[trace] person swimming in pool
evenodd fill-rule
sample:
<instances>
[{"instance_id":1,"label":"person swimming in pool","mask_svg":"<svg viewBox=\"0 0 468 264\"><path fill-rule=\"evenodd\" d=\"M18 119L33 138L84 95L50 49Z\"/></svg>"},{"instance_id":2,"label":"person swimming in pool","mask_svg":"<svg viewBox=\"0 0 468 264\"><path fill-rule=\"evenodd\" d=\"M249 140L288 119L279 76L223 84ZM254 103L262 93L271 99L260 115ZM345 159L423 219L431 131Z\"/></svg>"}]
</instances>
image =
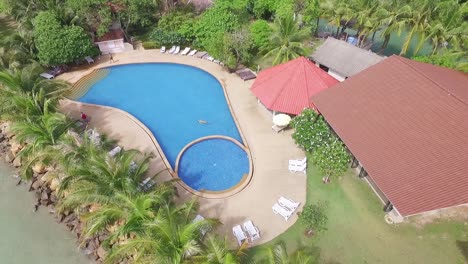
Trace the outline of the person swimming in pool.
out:
<instances>
[{"instance_id":1,"label":"person swimming in pool","mask_svg":"<svg viewBox=\"0 0 468 264\"><path fill-rule=\"evenodd\" d=\"M198 120L198 123L201 124L206 124L209 123L205 120Z\"/></svg>"}]
</instances>

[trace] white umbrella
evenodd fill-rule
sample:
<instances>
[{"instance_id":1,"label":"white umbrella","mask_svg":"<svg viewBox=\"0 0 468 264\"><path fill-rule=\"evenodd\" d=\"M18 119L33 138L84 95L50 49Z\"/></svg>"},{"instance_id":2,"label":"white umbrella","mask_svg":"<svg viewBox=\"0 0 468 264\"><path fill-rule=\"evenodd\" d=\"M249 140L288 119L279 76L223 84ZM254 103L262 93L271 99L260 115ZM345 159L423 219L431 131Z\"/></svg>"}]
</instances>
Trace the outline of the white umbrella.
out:
<instances>
[{"instance_id":1,"label":"white umbrella","mask_svg":"<svg viewBox=\"0 0 468 264\"><path fill-rule=\"evenodd\" d=\"M291 117L289 115L283 114L278 114L273 117L273 123L278 126L285 126L289 125L290 121L291 121Z\"/></svg>"}]
</instances>

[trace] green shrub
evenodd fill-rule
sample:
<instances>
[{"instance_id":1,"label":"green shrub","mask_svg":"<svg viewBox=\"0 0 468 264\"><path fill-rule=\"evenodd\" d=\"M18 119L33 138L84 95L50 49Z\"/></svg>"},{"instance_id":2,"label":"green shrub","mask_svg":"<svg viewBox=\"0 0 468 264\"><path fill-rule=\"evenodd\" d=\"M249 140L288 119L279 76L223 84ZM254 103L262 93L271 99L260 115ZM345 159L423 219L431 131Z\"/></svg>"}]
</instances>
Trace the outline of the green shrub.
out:
<instances>
[{"instance_id":1,"label":"green shrub","mask_svg":"<svg viewBox=\"0 0 468 264\"><path fill-rule=\"evenodd\" d=\"M143 42L142 45L144 49L157 49L161 47L162 46L158 43L153 41L149 41L147 42Z\"/></svg>"},{"instance_id":2,"label":"green shrub","mask_svg":"<svg viewBox=\"0 0 468 264\"><path fill-rule=\"evenodd\" d=\"M176 32L167 32L157 28L151 33L150 38L151 42L155 42L162 46L163 44L164 46L171 45L182 45L187 43L187 41L183 36Z\"/></svg>"},{"instance_id":3,"label":"green shrub","mask_svg":"<svg viewBox=\"0 0 468 264\"><path fill-rule=\"evenodd\" d=\"M319 231L326 230L326 226L328 221L328 217L326 213L327 203L320 201L316 204L305 205L301 213L300 211L299 218L303 225L318 232Z\"/></svg>"},{"instance_id":4,"label":"green shrub","mask_svg":"<svg viewBox=\"0 0 468 264\"><path fill-rule=\"evenodd\" d=\"M62 26L57 16L52 11L48 11L44 12L40 12L33 21L34 29L34 33L35 41L38 52L38 57L41 63L45 65L50 65L65 64L83 59L86 56L92 55L93 49L90 38L82 28L78 26Z\"/></svg>"},{"instance_id":5,"label":"green shrub","mask_svg":"<svg viewBox=\"0 0 468 264\"><path fill-rule=\"evenodd\" d=\"M333 136L327 123L321 115L319 116L314 110L310 109L305 109L301 114L297 116L291 121L291 125L295 130L292 135L293 138L298 145L302 147L305 151L310 152L323 145L325 145L332 141L334 137Z\"/></svg>"},{"instance_id":6,"label":"green shrub","mask_svg":"<svg viewBox=\"0 0 468 264\"><path fill-rule=\"evenodd\" d=\"M250 31L250 36L254 47L258 49L259 50L266 49L270 44L270 37L272 33L272 29L266 20L257 20L251 24L249 29Z\"/></svg>"}]
</instances>

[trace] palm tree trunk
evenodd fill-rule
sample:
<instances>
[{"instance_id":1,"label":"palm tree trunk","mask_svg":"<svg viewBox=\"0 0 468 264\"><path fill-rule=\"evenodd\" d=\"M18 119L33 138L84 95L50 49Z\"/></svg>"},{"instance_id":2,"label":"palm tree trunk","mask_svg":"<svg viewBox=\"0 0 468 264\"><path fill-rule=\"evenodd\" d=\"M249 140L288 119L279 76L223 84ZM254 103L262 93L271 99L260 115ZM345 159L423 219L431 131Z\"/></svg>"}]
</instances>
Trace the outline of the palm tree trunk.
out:
<instances>
[{"instance_id":1,"label":"palm tree trunk","mask_svg":"<svg viewBox=\"0 0 468 264\"><path fill-rule=\"evenodd\" d=\"M411 30L407 36L405 41L403 45L401 50L400 55L405 55L407 52L409 48L411 41L413 38L415 32L416 26L417 25L413 26Z\"/></svg>"},{"instance_id":2,"label":"palm tree trunk","mask_svg":"<svg viewBox=\"0 0 468 264\"><path fill-rule=\"evenodd\" d=\"M316 20L316 26L315 35L318 36L319 30L319 23L320 17L318 16Z\"/></svg>"}]
</instances>

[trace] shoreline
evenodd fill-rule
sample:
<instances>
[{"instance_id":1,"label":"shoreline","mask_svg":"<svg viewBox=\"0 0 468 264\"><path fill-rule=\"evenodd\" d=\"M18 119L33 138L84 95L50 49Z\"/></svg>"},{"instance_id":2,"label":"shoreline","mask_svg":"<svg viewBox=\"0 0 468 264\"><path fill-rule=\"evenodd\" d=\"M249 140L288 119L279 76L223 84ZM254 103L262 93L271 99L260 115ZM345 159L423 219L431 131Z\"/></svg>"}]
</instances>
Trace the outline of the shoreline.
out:
<instances>
[{"instance_id":1,"label":"shoreline","mask_svg":"<svg viewBox=\"0 0 468 264\"><path fill-rule=\"evenodd\" d=\"M65 227L66 231L73 236L75 248L91 263L101 263L107 253L101 245L101 241L107 238L106 234L102 234L91 239L81 242L80 239L83 226L77 215L73 212L68 211L58 214L54 208L58 200L55 191L58 186L51 177L54 168L38 167L34 167L32 179L28 181L23 180L19 175L19 170L21 166L21 158L16 156L23 147L14 140L15 135L10 131L8 122L0 121L0 156L3 164L7 169L12 171L11 177L10 181L15 182L16 188L23 188L33 194L34 200L31 200L31 211L37 214L39 210L46 210L47 214L52 215L61 228Z\"/></svg>"}]
</instances>

